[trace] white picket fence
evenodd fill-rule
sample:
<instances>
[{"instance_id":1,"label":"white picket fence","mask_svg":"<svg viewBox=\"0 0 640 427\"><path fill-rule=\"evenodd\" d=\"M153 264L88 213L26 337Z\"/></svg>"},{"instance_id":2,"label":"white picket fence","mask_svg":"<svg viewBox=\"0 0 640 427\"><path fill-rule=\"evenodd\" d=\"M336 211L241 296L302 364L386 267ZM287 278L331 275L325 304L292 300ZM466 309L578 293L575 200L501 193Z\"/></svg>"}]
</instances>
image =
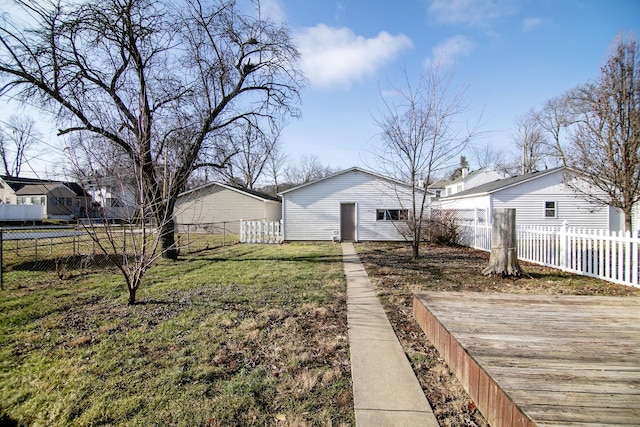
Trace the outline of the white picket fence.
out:
<instances>
[{"instance_id":1,"label":"white picket fence","mask_svg":"<svg viewBox=\"0 0 640 427\"><path fill-rule=\"evenodd\" d=\"M569 227L567 223L560 227L532 226L517 226L518 246L518 258L521 260L552 267L565 271L598 278L616 283L639 287L639 257L640 237L634 237L628 232L609 232L605 230L599 230ZM461 243L480 250L491 251L491 226L487 224L474 223L460 225L462 234Z\"/></svg>"},{"instance_id":2,"label":"white picket fence","mask_svg":"<svg viewBox=\"0 0 640 427\"><path fill-rule=\"evenodd\" d=\"M240 220L240 243L282 243L282 221L268 221L264 220L260 221L250 221Z\"/></svg>"}]
</instances>

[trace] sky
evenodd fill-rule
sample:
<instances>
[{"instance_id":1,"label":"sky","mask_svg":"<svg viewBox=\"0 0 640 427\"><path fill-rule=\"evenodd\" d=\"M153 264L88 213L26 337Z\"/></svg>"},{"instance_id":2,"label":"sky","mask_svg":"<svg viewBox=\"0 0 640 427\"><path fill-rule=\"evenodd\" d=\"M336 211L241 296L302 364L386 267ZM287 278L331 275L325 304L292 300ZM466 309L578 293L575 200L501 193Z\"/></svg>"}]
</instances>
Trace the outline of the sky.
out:
<instances>
[{"instance_id":1,"label":"sky","mask_svg":"<svg viewBox=\"0 0 640 427\"><path fill-rule=\"evenodd\" d=\"M465 99L468 109L461 121L473 124L480 121L482 134L473 144L514 153L512 136L515 129L515 120L531 109L538 109L549 99L596 78L613 42L622 31L640 34L640 0L346 0L334 1L262 0L262 13L288 26L301 54L301 65L308 81L302 92L301 118L292 120L284 130L282 140L289 159L294 162L303 155L316 156L322 164L338 170L358 166L371 169L374 164L371 152L380 141L376 117L380 116L383 94L406 82L415 83L419 74L437 58L455 69L457 85L469 85ZM56 142L52 131L43 131L44 142L30 167L23 168L25 176L59 173L65 168L55 158ZM11 110L0 104L0 114L5 121ZM466 153L474 169L471 153Z\"/></svg>"},{"instance_id":2,"label":"sky","mask_svg":"<svg viewBox=\"0 0 640 427\"><path fill-rule=\"evenodd\" d=\"M468 108L462 121L474 124L480 120L482 134L473 144L512 153L516 119L531 110L541 108L545 101L596 78L613 42L621 32L640 34L640 0L408 0L388 1L354 0L327 1L269 0L264 9L275 19L287 23L293 33L302 57L302 67L309 81L302 93L301 119L290 122L282 135L286 150L293 159L306 154L318 157L323 164L339 169L355 166L370 167L373 163L372 150L380 140L375 118L380 116L383 93L406 82L415 83L421 71L437 58L454 68L458 87L469 85L464 97ZM466 153L474 169L472 154Z\"/></svg>"}]
</instances>

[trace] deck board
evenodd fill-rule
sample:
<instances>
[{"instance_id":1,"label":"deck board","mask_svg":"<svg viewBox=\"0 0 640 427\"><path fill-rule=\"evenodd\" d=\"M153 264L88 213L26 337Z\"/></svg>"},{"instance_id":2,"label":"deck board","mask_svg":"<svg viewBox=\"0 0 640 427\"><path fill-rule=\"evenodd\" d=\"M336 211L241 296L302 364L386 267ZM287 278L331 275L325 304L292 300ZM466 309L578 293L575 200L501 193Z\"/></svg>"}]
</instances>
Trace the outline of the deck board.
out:
<instances>
[{"instance_id":1,"label":"deck board","mask_svg":"<svg viewBox=\"0 0 640 427\"><path fill-rule=\"evenodd\" d=\"M529 426L572 425L640 425L640 298L438 292L416 292L414 300L414 313L418 322L493 427L515 425Z\"/></svg>"}]
</instances>

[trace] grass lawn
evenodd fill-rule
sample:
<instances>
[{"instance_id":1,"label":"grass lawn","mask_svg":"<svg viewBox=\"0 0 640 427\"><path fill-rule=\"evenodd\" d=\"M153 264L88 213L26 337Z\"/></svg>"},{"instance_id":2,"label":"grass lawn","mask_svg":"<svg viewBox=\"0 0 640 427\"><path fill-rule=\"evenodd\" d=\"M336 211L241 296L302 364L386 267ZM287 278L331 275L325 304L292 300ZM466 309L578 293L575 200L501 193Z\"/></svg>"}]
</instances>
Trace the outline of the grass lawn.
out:
<instances>
[{"instance_id":1,"label":"grass lawn","mask_svg":"<svg viewBox=\"0 0 640 427\"><path fill-rule=\"evenodd\" d=\"M82 425L173 425L177 426L258 425L354 425L346 318L346 298L340 245L328 244L289 244L285 245L236 245L185 256L179 262L162 261L148 273L138 293L139 304L129 308L124 280L113 270L73 271L61 280L55 271L10 271L4 275L4 290L0 291L0 424L53 426Z\"/></svg>"}]
</instances>

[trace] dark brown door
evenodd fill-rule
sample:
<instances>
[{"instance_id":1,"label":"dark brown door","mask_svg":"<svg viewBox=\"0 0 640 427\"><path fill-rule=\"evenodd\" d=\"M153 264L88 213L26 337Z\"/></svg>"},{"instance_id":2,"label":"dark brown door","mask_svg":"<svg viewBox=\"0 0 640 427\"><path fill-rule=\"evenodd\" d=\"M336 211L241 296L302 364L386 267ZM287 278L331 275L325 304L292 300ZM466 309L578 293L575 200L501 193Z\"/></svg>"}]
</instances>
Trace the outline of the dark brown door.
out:
<instances>
[{"instance_id":1,"label":"dark brown door","mask_svg":"<svg viewBox=\"0 0 640 427\"><path fill-rule=\"evenodd\" d=\"M355 241L355 231L356 223L355 206L354 202L349 204L341 204L341 232L340 236L342 241Z\"/></svg>"}]
</instances>

